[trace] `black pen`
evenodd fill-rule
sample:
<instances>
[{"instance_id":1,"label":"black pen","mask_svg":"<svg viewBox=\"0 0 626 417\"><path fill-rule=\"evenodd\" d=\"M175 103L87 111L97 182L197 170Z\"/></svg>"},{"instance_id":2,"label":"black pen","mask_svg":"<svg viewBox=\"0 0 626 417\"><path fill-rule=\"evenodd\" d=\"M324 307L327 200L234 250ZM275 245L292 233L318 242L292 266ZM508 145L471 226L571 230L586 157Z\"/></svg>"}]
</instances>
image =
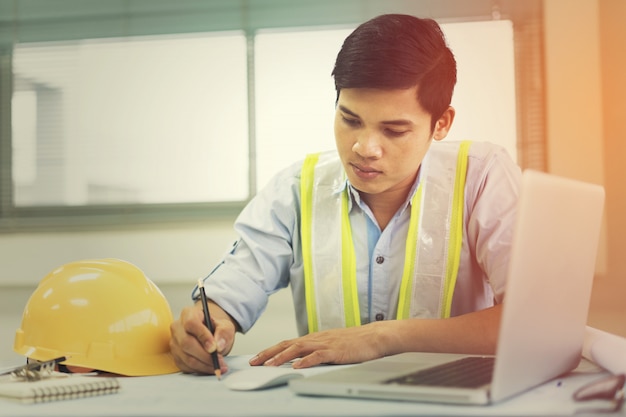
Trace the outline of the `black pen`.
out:
<instances>
[{"instance_id":1,"label":"black pen","mask_svg":"<svg viewBox=\"0 0 626 417\"><path fill-rule=\"evenodd\" d=\"M211 321L207 299L206 294L204 287L204 283L203 279L198 279L198 287L200 292L202 305L203 308L205 324L211 333L214 334L214 329ZM221 372L218 358L218 354L217 349L212 352L212 357L215 374L219 380L221 378Z\"/></svg>"}]
</instances>

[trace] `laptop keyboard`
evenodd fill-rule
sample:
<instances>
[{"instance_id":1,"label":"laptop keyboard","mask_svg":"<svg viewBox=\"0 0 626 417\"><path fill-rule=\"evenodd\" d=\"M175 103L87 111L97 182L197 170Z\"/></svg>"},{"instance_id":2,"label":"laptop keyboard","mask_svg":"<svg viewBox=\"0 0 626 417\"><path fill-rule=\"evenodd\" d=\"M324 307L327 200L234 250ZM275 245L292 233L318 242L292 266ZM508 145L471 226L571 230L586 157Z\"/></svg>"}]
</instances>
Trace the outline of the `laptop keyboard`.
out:
<instances>
[{"instance_id":1,"label":"laptop keyboard","mask_svg":"<svg viewBox=\"0 0 626 417\"><path fill-rule=\"evenodd\" d=\"M445 386L451 387L472 388L479 387L489 383L492 378L494 361L495 357L466 357L461 359L418 371L396 378L385 381L386 384L412 385Z\"/></svg>"}]
</instances>

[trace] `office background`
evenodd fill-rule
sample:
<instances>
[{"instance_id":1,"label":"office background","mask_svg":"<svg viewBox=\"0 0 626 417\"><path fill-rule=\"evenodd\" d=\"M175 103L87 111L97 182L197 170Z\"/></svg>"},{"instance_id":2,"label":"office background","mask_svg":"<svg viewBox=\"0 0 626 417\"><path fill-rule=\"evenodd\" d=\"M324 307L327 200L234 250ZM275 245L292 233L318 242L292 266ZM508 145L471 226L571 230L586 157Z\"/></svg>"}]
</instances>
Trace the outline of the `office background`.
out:
<instances>
[{"instance_id":1,"label":"office background","mask_svg":"<svg viewBox=\"0 0 626 417\"><path fill-rule=\"evenodd\" d=\"M607 203L590 316L591 325L626 336L626 256L626 189L623 183L626 173L622 160L626 155L626 130L621 117L626 111L626 29L622 23L626 17L626 3L620 0L549 0L527 2L529 9L516 10L513 1L473 1L345 2L347 10L359 10L361 14L352 20L360 21L381 12L412 9L417 14L451 21L468 15L475 19L481 16L493 17L493 11L523 14L529 11L540 15L543 64L543 108L545 146L542 163L548 172L603 184L607 191ZM175 317L189 301L189 292L196 279L209 271L236 237L231 227L238 205L213 206L213 216L203 217L191 208L187 219L178 221L173 217L159 217L151 212L143 213L140 221L112 222L98 226L70 224L66 227L43 225L40 229L33 220L20 229L18 219L10 219L0 233L0 359L12 358L11 346L14 332L27 299L39 280L47 273L63 263L79 259L98 257L118 257L136 263L166 293ZM278 339L295 335L289 291L283 291L273 296L267 314L249 334L239 339L236 352L251 353ZM0 22L7 22L5 13L14 12L16 5L36 2L2 1ZM0 129L5 137L10 129L4 100L0 109ZM238 4L272 4L276 9L281 2L251 1ZM1 147L2 169L6 168L7 146ZM0 79L0 94L6 90L7 77ZM0 34L7 34L5 25ZM129 1L124 4L142 3Z\"/></svg>"}]
</instances>

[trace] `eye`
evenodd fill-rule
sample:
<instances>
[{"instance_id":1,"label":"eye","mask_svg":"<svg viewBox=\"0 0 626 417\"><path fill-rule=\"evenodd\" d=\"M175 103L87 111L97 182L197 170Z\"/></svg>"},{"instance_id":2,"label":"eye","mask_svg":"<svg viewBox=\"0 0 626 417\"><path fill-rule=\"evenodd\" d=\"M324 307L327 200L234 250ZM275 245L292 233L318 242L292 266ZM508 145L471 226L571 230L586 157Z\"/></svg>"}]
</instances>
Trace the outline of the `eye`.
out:
<instances>
[{"instance_id":1,"label":"eye","mask_svg":"<svg viewBox=\"0 0 626 417\"><path fill-rule=\"evenodd\" d=\"M342 119L345 124L351 127L359 127L360 125L360 120L352 118L349 118L343 115L342 114Z\"/></svg>"},{"instance_id":2,"label":"eye","mask_svg":"<svg viewBox=\"0 0 626 417\"><path fill-rule=\"evenodd\" d=\"M404 130L400 131L392 129L387 128L383 130L385 131L384 132L387 137L393 137L391 138L400 137L407 133L409 131Z\"/></svg>"}]
</instances>

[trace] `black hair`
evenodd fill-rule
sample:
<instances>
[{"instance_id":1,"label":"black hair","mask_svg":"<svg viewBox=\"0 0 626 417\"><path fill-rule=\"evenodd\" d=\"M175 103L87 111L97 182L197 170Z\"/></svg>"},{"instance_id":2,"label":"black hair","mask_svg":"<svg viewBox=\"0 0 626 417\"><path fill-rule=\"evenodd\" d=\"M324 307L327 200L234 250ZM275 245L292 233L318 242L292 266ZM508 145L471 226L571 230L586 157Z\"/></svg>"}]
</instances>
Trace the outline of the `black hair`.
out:
<instances>
[{"instance_id":1,"label":"black hair","mask_svg":"<svg viewBox=\"0 0 626 417\"><path fill-rule=\"evenodd\" d=\"M332 74L334 78L338 100L341 89L350 88L406 89L418 85L418 102L431 116L431 130L449 106L456 81L456 62L453 54L448 46L440 26L433 19L424 19L402 14L385 14L374 18L358 26L345 40L338 54Z\"/></svg>"}]
</instances>

